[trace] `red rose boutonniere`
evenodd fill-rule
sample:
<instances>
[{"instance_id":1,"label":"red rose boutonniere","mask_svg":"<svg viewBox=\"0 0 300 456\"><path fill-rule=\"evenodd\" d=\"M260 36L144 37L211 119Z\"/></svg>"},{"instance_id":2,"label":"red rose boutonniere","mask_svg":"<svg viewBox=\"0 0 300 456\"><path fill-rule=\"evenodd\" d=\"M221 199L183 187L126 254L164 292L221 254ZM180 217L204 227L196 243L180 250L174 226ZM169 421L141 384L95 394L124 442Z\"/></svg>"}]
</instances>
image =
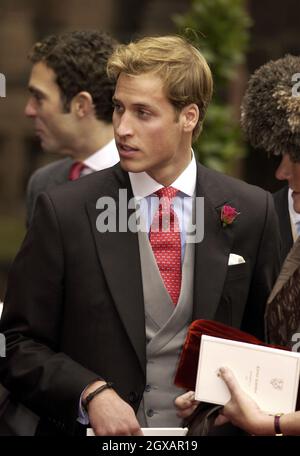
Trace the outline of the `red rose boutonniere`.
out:
<instances>
[{"instance_id":1,"label":"red rose boutonniere","mask_svg":"<svg viewBox=\"0 0 300 456\"><path fill-rule=\"evenodd\" d=\"M240 213L236 209L229 205L225 205L222 207L221 214L221 218L222 226L225 227L233 223L236 218Z\"/></svg>"}]
</instances>

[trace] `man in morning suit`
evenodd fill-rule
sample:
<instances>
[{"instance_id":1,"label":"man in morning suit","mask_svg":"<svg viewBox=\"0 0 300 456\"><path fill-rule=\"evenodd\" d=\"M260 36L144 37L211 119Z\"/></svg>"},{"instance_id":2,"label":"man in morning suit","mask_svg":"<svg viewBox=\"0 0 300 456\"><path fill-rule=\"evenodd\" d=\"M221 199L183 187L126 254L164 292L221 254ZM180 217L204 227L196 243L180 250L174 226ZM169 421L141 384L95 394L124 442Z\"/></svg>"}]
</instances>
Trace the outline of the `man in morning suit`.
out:
<instances>
[{"instance_id":1,"label":"man in morning suit","mask_svg":"<svg viewBox=\"0 0 300 456\"><path fill-rule=\"evenodd\" d=\"M27 225L32 220L36 198L43 191L81 176L115 165L119 160L118 154L113 137L112 116L112 98L114 86L107 76L106 71L107 58L111 55L116 43L110 36L103 32L91 30L83 30L48 36L34 45L29 57L33 65L29 82L30 97L25 108L25 114L34 121L35 134L39 137L43 150L69 157L52 163L37 170L30 179L27 190Z\"/></svg>"},{"instance_id":2,"label":"man in morning suit","mask_svg":"<svg viewBox=\"0 0 300 456\"><path fill-rule=\"evenodd\" d=\"M114 142L112 122L112 97L114 90L114 84L108 77L106 71L107 61L117 43L108 34L94 30L83 30L48 36L34 45L29 55L32 67L29 83L30 96L25 109L25 114L33 120L36 135L40 138L41 144L44 151L58 154L69 157L54 162L39 169L32 175L27 188L27 227L32 220L37 196L43 191L90 173L115 165L120 159ZM0 423L0 435L28 435L36 426L36 419L27 409L8 400L8 392L0 385Z\"/></svg>"},{"instance_id":3,"label":"man in morning suit","mask_svg":"<svg viewBox=\"0 0 300 456\"><path fill-rule=\"evenodd\" d=\"M108 73L115 82L113 125L121 164L40 194L32 223L11 271L0 328L7 340L7 355L0 363L1 379L15 397L41 417L37 433L78 433L88 424L97 435L141 435L141 427L173 427L181 424L173 400L184 391L174 385L174 376L189 324L199 318L216 320L250 332L258 337L264 337L263 320L265 302L278 272L279 264L278 250L279 232L272 197L263 190L206 168L196 161L191 147L192 141L199 135L212 92L212 76L206 61L197 49L180 37L167 36L143 39L117 48L109 60ZM204 225L204 237L190 235L191 220L197 219L201 216L196 228L196 235ZM224 205L235 211L235 220L225 220Z\"/></svg>"}]
</instances>

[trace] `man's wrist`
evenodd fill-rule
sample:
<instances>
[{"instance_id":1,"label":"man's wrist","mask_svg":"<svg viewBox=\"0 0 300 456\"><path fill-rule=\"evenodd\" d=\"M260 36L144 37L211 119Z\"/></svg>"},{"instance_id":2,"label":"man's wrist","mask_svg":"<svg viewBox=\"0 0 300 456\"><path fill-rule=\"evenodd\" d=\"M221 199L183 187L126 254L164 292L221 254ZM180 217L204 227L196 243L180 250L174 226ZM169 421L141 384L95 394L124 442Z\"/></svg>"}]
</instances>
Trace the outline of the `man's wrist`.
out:
<instances>
[{"instance_id":1,"label":"man's wrist","mask_svg":"<svg viewBox=\"0 0 300 456\"><path fill-rule=\"evenodd\" d=\"M109 382L96 382L92 385L86 390L82 398L82 405L85 411L88 412L88 408L91 401L97 396L107 389L109 389L113 387L113 383Z\"/></svg>"},{"instance_id":2,"label":"man's wrist","mask_svg":"<svg viewBox=\"0 0 300 456\"><path fill-rule=\"evenodd\" d=\"M88 395L97 388L107 383L106 382L105 380L97 380L87 385L87 386L84 390L82 394L82 400L85 400Z\"/></svg>"}]
</instances>

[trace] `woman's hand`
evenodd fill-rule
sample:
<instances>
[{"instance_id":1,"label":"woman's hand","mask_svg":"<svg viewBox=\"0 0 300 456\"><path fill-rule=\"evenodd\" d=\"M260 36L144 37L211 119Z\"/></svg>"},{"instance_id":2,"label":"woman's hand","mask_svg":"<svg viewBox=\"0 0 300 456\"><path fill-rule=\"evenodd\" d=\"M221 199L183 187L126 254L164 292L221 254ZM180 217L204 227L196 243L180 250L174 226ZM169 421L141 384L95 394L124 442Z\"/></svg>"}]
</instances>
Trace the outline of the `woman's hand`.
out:
<instances>
[{"instance_id":1,"label":"woman's hand","mask_svg":"<svg viewBox=\"0 0 300 456\"><path fill-rule=\"evenodd\" d=\"M229 421L233 424L243 429L250 434L261 435L274 435L274 417L262 412L256 403L252 398L241 389L234 375L230 369L222 367L219 372L220 376L226 384L231 394L231 400L220 410L219 415L216 419L215 425L221 425Z\"/></svg>"}]
</instances>

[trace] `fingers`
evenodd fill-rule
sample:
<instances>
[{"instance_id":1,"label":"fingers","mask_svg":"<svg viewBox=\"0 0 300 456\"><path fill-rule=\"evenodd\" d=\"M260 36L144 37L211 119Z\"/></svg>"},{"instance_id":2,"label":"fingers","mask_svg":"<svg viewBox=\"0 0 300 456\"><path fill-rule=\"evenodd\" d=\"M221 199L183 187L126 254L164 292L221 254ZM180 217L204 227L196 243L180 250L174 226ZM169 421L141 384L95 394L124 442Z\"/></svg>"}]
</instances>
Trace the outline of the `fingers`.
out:
<instances>
[{"instance_id":1,"label":"fingers","mask_svg":"<svg viewBox=\"0 0 300 456\"><path fill-rule=\"evenodd\" d=\"M178 411L177 415L182 418L186 418L190 416L198 406L199 402L195 400L195 394L192 390L188 392L183 394L175 399L175 405Z\"/></svg>"},{"instance_id":2,"label":"fingers","mask_svg":"<svg viewBox=\"0 0 300 456\"><path fill-rule=\"evenodd\" d=\"M214 425L216 426L220 426L225 424L229 422L229 420L225 414L224 414L226 410L226 406L219 408L219 413L216 419L215 420Z\"/></svg>"},{"instance_id":3,"label":"fingers","mask_svg":"<svg viewBox=\"0 0 300 456\"><path fill-rule=\"evenodd\" d=\"M231 394L236 394L239 390L239 386L233 373L229 368L225 367L221 367L219 370L219 375L225 383L227 386Z\"/></svg>"},{"instance_id":4,"label":"fingers","mask_svg":"<svg viewBox=\"0 0 300 456\"><path fill-rule=\"evenodd\" d=\"M178 409L183 410L187 408L191 407L195 399L195 394L193 391L189 391L179 396L175 399L175 405Z\"/></svg>"},{"instance_id":5,"label":"fingers","mask_svg":"<svg viewBox=\"0 0 300 456\"><path fill-rule=\"evenodd\" d=\"M219 414L216 419L214 423L215 426L220 426L225 424L230 421L228 419L228 417L227 419L224 415L220 414Z\"/></svg>"},{"instance_id":6,"label":"fingers","mask_svg":"<svg viewBox=\"0 0 300 456\"><path fill-rule=\"evenodd\" d=\"M177 416L184 419L190 417L196 409L198 406L198 404L193 404L192 406L183 410L181 410L177 412Z\"/></svg>"}]
</instances>

